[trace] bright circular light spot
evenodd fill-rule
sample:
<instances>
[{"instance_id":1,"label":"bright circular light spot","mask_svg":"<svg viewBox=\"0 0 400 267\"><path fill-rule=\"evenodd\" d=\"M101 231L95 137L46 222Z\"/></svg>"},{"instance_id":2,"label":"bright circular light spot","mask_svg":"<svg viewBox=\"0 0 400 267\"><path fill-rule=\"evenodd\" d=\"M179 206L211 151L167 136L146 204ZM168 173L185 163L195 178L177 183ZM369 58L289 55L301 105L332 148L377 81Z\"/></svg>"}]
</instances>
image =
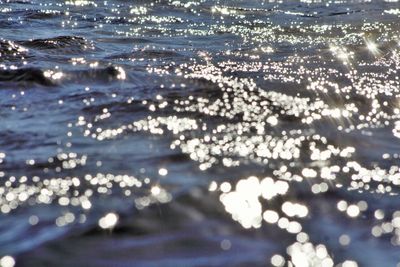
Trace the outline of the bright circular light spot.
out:
<instances>
[{"instance_id":1,"label":"bright circular light spot","mask_svg":"<svg viewBox=\"0 0 400 267\"><path fill-rule=\"evenodd\" d=\"M271 257L271 263L273 266L280 267L284 266L285 262L285 259L280 255L276 254Z\"/></svg>"},{"instance_id":2,"label":"bright circular light spot","mask_svg":"<svg viewBox=\"0 0 400 267\"><path fill-rule=\"evenodd\" d=\"M347 212L348 216L352 217L356 217L360 214L360 210L358 206L356 205L351 205L347 208Z\"/></svg>"},{"instance_id":3,"label":"bright circular light spot","mask_svg":"<svg viewBox=\"0 0 400 267\"><path fill-rule=\"evenodd\" d=\"M13 257L7 255L3 257L0 260L0 266L3 267L13 267L15 265L15 261Z\"/></svg>"},{"instance_id":4,"label":"bright circular light spot","mask_svg":"<svg viewBox=\"0 0 400 267\"><path fill-rule=\"evenodd\" d=\"M168 170L164 168L160 168L158 172L160 174L158 175L165 176L168 174Z\"/></svg>"},{"instance_id":5,"label":"bright circular light spot","mask_svg":"<svg viewBox=\"0 0 400 267\"><path fill-rule=\"evenodd\" d=\"M118 215L114 213L108 213L108 214L101 218L98 223L101 228L105 229L109 229L114 227L118 221Z\"/></svg>"},{"instance_id":6,"label":"bright circular light spot","mask_svg":"<svg viewBox=\"0 0 400 267\"><path fill-rule=\"evenodd\" d=\"M342 267L358 267L358 265L355 261L347 260L346 261L342 263Z\"/></svg>"},{"instance_id":7,"label":"bright circular light spot","mask_svg":"<svg viewBox=\"0 0 400 267\"><path fill-rule=\"evenodd\" d=\"M263 217L265 221L271 224L272 224L276 223L279 219L279 216L277 212L271 210L267 210L263 213Z\"/></svg>"}]
</instances>

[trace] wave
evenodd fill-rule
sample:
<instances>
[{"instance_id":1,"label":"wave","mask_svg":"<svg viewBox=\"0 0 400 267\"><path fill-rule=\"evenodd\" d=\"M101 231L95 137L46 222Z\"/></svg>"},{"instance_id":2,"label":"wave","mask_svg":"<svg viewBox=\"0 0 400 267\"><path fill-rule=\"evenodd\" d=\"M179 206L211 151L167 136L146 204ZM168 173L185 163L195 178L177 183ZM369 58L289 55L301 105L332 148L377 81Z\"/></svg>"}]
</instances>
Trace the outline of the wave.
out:
<instances>
[{"instance_id":1,"label":"wave","mask_svg":"<svg viewBox=\"0 0 400 267\"><path fill-rule=\"evenodd\" d=\"M66 53L82 52L94 48L93 44L86 39L82 37L76 36L59 36L57 37L40 39L36 39L24 41L19 41L18 43L29 48L41 50L54 50Z\"/></svg>"},{"instance_id":2,"label":"wave","mask_svg":"<svg viewBox=\"0 0 400 267\"><path fill-rule=\"evenodd\" d=\"M25 83L29 83L38 84L44 86L50 86L54 85L54 82L50 79L46 77L43 71L37 68L20 68L22 69L8 70L0 70L0 82Z\"/></svg>"},{"instance_id":3,"label":"wave","mask_svg":"<svg viewBox=\"0 0 400 267\"><path fill-rule=\"evenodd\" d=\"M28 56L28 50L12 41L3 39L0 39L0 62L6 60L21 60L25 57Z\"/></svg>"}]
</instances>

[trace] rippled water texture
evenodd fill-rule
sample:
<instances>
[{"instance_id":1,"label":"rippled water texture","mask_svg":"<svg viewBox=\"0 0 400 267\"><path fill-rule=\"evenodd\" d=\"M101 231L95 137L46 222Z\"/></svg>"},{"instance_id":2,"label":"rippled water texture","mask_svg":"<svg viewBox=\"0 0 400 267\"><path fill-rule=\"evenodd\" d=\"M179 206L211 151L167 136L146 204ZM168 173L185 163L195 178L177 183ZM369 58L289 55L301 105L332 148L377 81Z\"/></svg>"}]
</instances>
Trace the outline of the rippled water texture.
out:
<instances>
[{"instance_id":1,"label":"rippled water texture","mask_svg":"<svg viewBox=\"0 0 400 267\"><path fill-rule=\"evenodd\" d=\"M399 3L395 1L278 1L249 0L245 1L201 0L110 1L0 0L0 266L302 266L400 266L400 163L400 80Z\"/></svg>"}]
</instances>

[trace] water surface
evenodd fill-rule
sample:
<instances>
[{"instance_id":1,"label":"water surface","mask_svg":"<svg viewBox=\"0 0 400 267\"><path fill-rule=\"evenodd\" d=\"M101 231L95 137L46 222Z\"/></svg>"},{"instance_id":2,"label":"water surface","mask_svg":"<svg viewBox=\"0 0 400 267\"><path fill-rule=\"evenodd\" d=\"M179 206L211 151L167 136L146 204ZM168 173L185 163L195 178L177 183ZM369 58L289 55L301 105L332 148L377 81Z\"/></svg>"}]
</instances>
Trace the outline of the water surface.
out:
<instances>
[{"instance_id":1,"label":"water surface","mask_svg":"<svg viewBox=\"0 0 400 267\"><path fill-rule=\"evenodd\" d=\"M399 173L400 125L399 72L400 66L399 5L397 1L239 1L205 0L110 1L0 0L0 266L19 266L399 266L400 224Z\"/></svg>"}]
</instances>

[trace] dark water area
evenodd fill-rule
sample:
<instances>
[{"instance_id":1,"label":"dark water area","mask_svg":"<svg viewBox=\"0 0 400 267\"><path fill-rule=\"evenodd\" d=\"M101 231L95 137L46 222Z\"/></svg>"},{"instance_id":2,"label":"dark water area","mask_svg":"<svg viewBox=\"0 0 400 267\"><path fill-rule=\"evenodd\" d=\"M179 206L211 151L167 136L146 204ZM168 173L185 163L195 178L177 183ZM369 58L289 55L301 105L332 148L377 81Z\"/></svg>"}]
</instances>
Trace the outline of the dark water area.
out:
<instances>
[{"instance_id":1,"label":"dark water area","mask_svg":"<svg viewBox=\"0 0 400 267\"><path fill-rule=\"evenodd\" d=\"M171 0L144 1L28 0L0 0L0 266L277 266L400 266L400 173L399 169L400 137L400 4L396 1L229 1L207 0L193 1Z\"/></svg>"}]
</instances>

